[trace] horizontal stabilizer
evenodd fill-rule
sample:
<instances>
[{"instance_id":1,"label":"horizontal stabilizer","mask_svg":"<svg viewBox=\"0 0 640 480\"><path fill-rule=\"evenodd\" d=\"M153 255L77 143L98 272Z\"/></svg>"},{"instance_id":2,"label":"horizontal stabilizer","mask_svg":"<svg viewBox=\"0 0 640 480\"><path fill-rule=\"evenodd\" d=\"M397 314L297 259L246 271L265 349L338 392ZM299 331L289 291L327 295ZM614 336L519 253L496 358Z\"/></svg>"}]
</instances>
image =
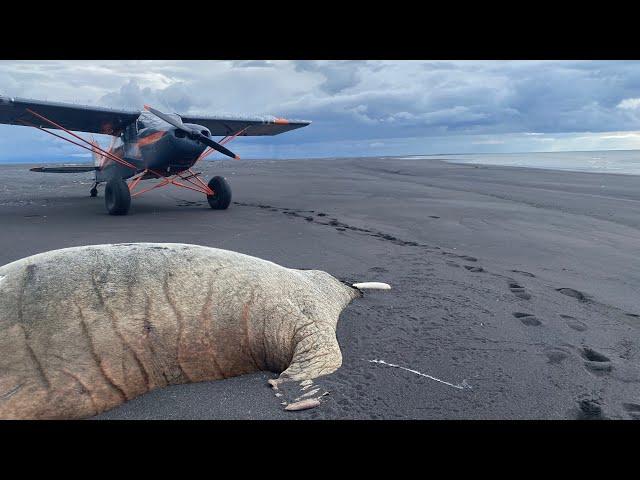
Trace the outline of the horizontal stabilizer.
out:
<instances>
[{"instance_id":1,"label":"horizontal stabilizer","mask_svg":"<svg viewBox=\"0 0 640 480\"><path fill-rule=\"evenodd\" d=\"M60 165L62 166L44 167L35 167L30 169L30 171L38 172L51 173L76 173L91 172L99 169L99 167L91 165Z\"/></svg>"}]
</instances>

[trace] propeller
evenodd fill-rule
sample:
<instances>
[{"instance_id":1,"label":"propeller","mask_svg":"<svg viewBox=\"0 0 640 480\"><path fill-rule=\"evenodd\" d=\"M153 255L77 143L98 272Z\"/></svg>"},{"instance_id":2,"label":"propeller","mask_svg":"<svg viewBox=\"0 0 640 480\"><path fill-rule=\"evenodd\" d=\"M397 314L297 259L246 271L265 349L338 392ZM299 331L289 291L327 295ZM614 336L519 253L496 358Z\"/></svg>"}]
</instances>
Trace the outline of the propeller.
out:
<instances>
[{"instance_id":1,"label":"propeller","mask_svg":"<svg viewBox=\"0 0 640 480\"><path fill-rule=\"evenodd\" d=\"M241 158L228 149L200 132L187 126L182 123L181 119L177 119L155 109L145 104L144 108L151 113L185 133L188 137L201 143L223 154L238 160Z\"/></svg>"}]
</instances>

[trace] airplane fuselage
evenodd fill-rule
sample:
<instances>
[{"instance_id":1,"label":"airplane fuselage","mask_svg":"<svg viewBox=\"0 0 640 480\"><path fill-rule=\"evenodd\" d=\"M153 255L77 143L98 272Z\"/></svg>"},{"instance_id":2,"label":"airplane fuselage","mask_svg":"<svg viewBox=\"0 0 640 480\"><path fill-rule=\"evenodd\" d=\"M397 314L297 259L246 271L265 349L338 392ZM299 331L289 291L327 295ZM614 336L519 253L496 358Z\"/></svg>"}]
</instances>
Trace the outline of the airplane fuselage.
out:
<instances>
[{"instance_id":1,"label":"airplane fuselage","mask_svg":"<svg viewBox=\"0 0 640 480\"><path fill-rule=\"evenodd\" d=\"M191 168L207 147L203 144L186 136L181 130L169 125L153 126L141 128L136 125L131 125L113 143L111 152L137 168L135 170L105 157L100 159L101 167L96 173L96 182L105 182L117 175L124 179L129 178L144 170L152 170L163 176L171 176ZM209 130L203 126L192 124L184 124L199 131L205 135L210 136Z\"/></svg>"}]
</instances>

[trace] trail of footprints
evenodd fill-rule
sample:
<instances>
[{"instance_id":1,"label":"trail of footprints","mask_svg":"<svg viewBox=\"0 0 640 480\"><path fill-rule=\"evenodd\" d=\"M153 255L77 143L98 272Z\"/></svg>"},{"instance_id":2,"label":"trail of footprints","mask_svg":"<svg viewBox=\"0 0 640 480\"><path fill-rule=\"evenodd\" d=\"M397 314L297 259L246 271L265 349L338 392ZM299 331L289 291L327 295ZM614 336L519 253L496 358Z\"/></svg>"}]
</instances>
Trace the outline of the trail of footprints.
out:
<instances>
[{"instance_id":1,"label":"trail of footprints","mask_svg":"<svg viewBox=\"0 0 640 480\"><path fill-rule=\"evenodd\" d=\"M471 256L458 254L441 250L439 246L433 246L413 241L403 240L393 235L383 232L354 226L341 222L336 218L328 217L328 214L311 210L304 210L276 207L269 205L238 202L233 202L235 205L253 207L274 212L280 212L291 217L303 218L307 222L333 227L340 232L350 231L369 236L398 245L420 247L432 250L439 250L442 255L454 258L468 262L477 262L477 258ZM469 271L475 273L486 272L482 267L475 265L462 265ZM454 261L449 260L445 262L452 267L460 268L460 265ZM430 218L438 219L440 217L432 215Z\"/></svg>"},{"instance_id":2,"label":"trail of footprints","mask_svg":"<svg viewBox=\"0 0 640 480\"><path fill-rule=\"evenodd\" d=\"M589 346L582 345L576 349L586 371L597 377L604 377L611 373L614 367L610 358L606 355ZM607 418L603 409L603 403L601 399L589 397L581 397L576 400L577 407L573 409L571 414L577 419L584 420L601 420ZM572 356L576 348L570 344L547 347L544 351L549 363L559 365ZM533 314L524 312L514 312L512 315L527 327L538 327L545 324ZM572 315L559 314L560 318L565 322L568 327L577 332L585 332L588 328L586 323ZM522 285L514 281L508 281L508 289L517 297L524 300L529 300L531 296ZM555 288L559 293L573 298L580 302L588 302L589 298L583 293L577 290L569 288ZM630 418L640 420L640 403L623 403L622 407ZM511 270L516 273L529 277L535 276L525 271ZM637 317L636 314L625 313L631 317Z\"/></svg>"},{"instance_id":3,"label":"trail of footprints","mask_svg":"<svg viewBox=\"0 0 640 480\"><path fill-rule=\"evenodd\" d=\"M591 347L583 345L576 350L585 369L591 374L597 377L603 377L611 373L614 367L613 363L607 355ZM591 420L605 419L601 401L593 398L583 398L577 400L577 414L574 410L576 419ZM544 351L549 363L559 365L572 355L572 351L577 348L570 344L565 344L560 346L547 347ZM536 327L544 324L535 315L522 312L514 312L512 315L528 327ZM558 316L563 319L570 328L579 332L587 331L587 325L573 316L561 314ZM634 403L624 403L623 408L631 418L640 420L640 404Z\"/></svg>"},{"instance_id":4,"label":"trail of footprints","mask_svg":"<svg viewBox=\"0 0 640 480\"><path fill-rule=\"evenodd\" d=\"M308 222L333 227L338 231L343 232L348 230L371 236L382 240L391 242L398 245L407 246L417 246L439 250L439 247L434 247L416 242L402 240L392 235L386 233L358 227L343 223L335 218L327 218L328 214L321 212L317 212L313 210L304 210L276 207L270 205L233 202L235 205L244 206L255 207L274 212L280 212L289 216L302 218Z\"/></svg>"},{"instance_id":5,"label":"trail of footprints","mask_svg":"<svg viewBox=\"0 0 640 480\"><path fill-rule=\"evenodd\" d=\"M276 207L270 205L233 202L237 205L260 208L274 212L280 212L288 216L302 218L307 222L333 227L340 232L351 231L370 236L402 246L414 246L437 250L444 256L450 258L444 262L454 268L463 267L471 273L487 272L481 267L472 263L477 263L477 258L445 251L435 247L412 241L406 241L383 232L352 226L330 217L325 213L312 210L299 210ZM294 410L312 408L320 404L327 391L322 393L312 382L303 382L299 387L299 392L287 391L288 400L281 399L286 410ZM596 376L604 376L612 371L613 365L610 359L605 355L590 347L582 346L577 350L586 370ZM592 398L577 399L577 419L605 419L600 400ZM549 347L544 351L550 364L560 364L572 355L573 345ZM533 314L525 312L514 312L512 315L527 327L537 327L544 326L544 322ZM529 300L533 297L522 284L510 278L507 287L513 295L521 300ZM586 323L570 315L559 314L568 327L578 332L585 332L588 328ZM589 298L584 293L571 288L564 287L554 289L559 293L573 298L580 302L588 302ZM632 419L640 419L640 403L624 403L623 407ZM535 278L535 274L515 269L510 272L529 278ZM626 313L629 317L640 318L638 314ZM464 261L472 264L459 265L457 261ZM284 396L282 391L275 394L280 397Z\"/></svg>"},{"instance_id":6,"label":"trail of footprints","mask_svg":"<svg viewBox=\"0 0 640 480\"><path fill-rule=\"evenodd\" d=\"M413 241L406 241L386 233L369 229L356 227L342 222L335 218L330 218L326 213L313 210L304 210L280 207L264 204L233 202L235 205L258 208L275 212L280 212L291 217L298 217L315 224L333 227L340 232L351 231L403 246L413 246L425 248L431 250L438 250L444 256L467 262L474 263L479 260L475 257L444 251L439 246L433 246ZM518 298L524 300L531 300L531 295L524 286L512 279L509 279L508 289ZM589 297L582 292L568 287L555 288L559 293L576 299L582 302L589 302ZM572 329L583 332L587 327L583 322L567 315L561 315ZM482 273L487 271L482 267L477 265L467 265L461 265L468 271L474 273ZM510 272L534 279L535 275L529 272L514 269ZM445 260L446 265L456 268L461 268L460 264L453 260ZM536 320L529 318L522 323L536 324ZM628 317L640 318L640 314L626 313ZM202 202L185 202L192 206ZM428 216L435 219L440 217L433 215ZM521 319L527 316L534 317L526 313Z\"/></svg>"},{"instance_id":7,"label":"trail of footprints","mask_svg":"<svg viewBox=\"0 0 640 480\"><path fill-rule=\"evenodd\" d=\"M603 353L589 346L583 345L577 348L577 352L586 371L597 377L605 377L613 371L614 365L611 359ZM575 418L583 420L599 420L606 419L601 400L594 398L578 398L577 403L577 409L572 410ZM572 355L576 348L570 344L566 344L559 346L547 347L544 351L549 363L559 365ZM543 325L542 321L533 314L515 311L512 315L528 327L537 327ZM570 315L559 314L560 318L564 320L568 327L578 332L585 332L588 328L586 323ZM627 402L621 405L630 418L640 420L640 404ZM585 295L573 289L564 288L555 290L582 302L589 301ZM519 293L524 290L519 285L515 293ZM634 313L625 315L635 317ZM510 283L510 289L514 285Z\"/></svg>"}]
</instances>

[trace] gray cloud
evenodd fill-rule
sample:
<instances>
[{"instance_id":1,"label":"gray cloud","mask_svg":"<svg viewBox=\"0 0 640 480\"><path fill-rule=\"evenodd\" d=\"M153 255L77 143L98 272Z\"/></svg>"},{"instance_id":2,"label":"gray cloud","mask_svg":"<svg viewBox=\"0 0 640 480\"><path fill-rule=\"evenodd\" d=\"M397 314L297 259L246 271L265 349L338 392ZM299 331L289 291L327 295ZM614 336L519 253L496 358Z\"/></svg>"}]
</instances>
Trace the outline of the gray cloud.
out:
<instances>
[{"instance_id":1,"label":"gray cloud","mask_svg":"<svg viewBox=\"0 0 640 480\"><path fill-rule=\"evenodd\" d=\"M155 105L159 108L174 112L186 112L190 111L194 108L203 105L193 90L184 82L175 83L161 89L141 88L135 79L132 79L120 87L118 91L105 94L99 99L98 103L112 107L137 108L141 108L145 104L151 104Z\"/></svg>"},{"instance_id":2,"label":"gray cloud","mask_svg":"<svg viewBox=\"0 0 640 480\"><path fill-rule=\"evenodd\" d=\"M296 71L301 72L314 72L320 74L324 80L319 86L326 94L335 94L355 86L360 82L360 67L364 66L365 62L360 61L338 62L301 61L294 62Z\"/></svg>"},{"instance_id":3,"label":"gray cloud","mask_svg":"<svg viewBox=\"0 0 640 480\"><path fill-rule=\"evenodd\" d=\"M234 68L250 68L252 67L257 68L274 68L273 63L263 60L245 60L241 61L233 61L232 64Z\"/></svg>"},{"instance_id":4,"label":"gray cloud","mask_svg":"<svg viewBox=\"0 0 640 480\"><path fill-rule=\"evenodd\" d=\"M523 134L533 132L555 135L566 132L640 131L640 61L276 61L248 60L241 61L59 61L0 62L0 94L93 104L139 108L146 103L171 111L186 113L275 115L313 120L312 127L273 138L242 139L258 149L271 145L277 149L289 145L295 151L316 145L380 145L418 144L421 137L426 149L438 139L439 144L461 142L464 136L476 136L473 145L503 145L493 137L519 134L534 147L543 143Z\"/></svg>"}]
</instances>

